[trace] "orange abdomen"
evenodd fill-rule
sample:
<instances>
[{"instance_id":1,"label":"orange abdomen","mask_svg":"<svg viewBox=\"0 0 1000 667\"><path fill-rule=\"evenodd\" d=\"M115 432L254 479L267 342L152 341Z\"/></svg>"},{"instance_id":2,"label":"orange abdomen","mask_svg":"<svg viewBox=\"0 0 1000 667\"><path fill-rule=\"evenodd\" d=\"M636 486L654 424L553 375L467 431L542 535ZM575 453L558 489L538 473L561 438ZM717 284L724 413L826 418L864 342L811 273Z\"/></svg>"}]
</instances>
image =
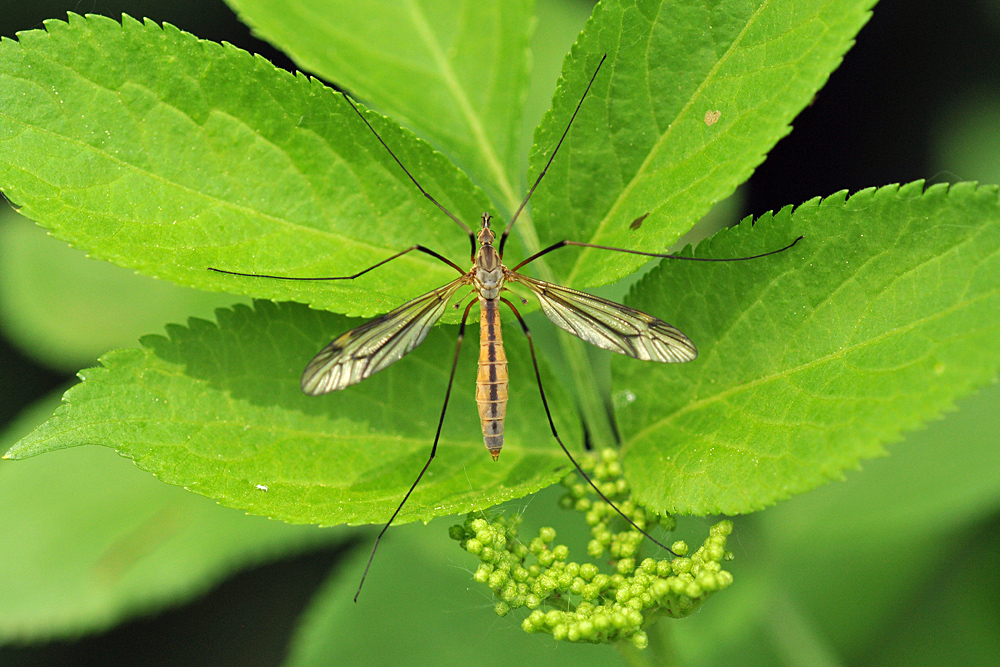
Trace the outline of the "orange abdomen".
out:
<instances>
[{"instance_id":1,"label":"orange abdomen","mask_svg":"<svg viewBox=\"0 0 1000 667\"><path fill-rule=\"evenodd\" d=\"M476 396L485 444L495 461L498 457L504 443L504 423L508 394L508 378L507 363L503 346L500 320L498 312L499 300L480 298L480 350L478 368Z\"/></svg>"}]
</instances>

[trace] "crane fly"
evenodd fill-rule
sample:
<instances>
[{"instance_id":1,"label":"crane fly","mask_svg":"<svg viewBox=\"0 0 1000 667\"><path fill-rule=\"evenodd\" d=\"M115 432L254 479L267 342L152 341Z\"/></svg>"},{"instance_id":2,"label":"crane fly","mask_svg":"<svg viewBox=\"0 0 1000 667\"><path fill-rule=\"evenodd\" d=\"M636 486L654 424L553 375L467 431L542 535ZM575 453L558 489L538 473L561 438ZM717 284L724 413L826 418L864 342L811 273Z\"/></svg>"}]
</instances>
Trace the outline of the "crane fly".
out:
<instances>
[{"instance_id":1,"label":"crane fly","mask_svg":"<svg viewBox=\"0 0 1000 667\"><path fill-rule=\"evenodd\" d=\"M742 261L779 253L793 246L802 236L784 248L754 256L724 259L684 257L563 240L537 252L510 269L503 264L504 247L510 231L558 152L607 56L603 56L564 131L531 189L518 207L496 245L490 213L483 213L477 234L423 189L347 95L343 97L419 191L467 233L472 247L472 267L468 270L425 246L414 245L350 276L308 278L242 273L209 267L210 271L239 276L308 281L352 280L406 254L417 250L454 267L460 277L336 338L310 361L301 377L301 389L308 395L320 395L348 387L389 366L419 346L447 309L448 302L462 287L471 287L477 298L470 301L462 315L451 370L433 444L428 459L396 509L377 536L354 599L358 597L380 541L428 469L435 456L471 307L478 301L480 308L480 342L476 394L484 444L495 462L503 447L508 388L507 363L501 334L500 303L510 308L527 338L540 394L552 434L570 461L602 499L638 531L665 550L673 552L642 529L612 503L584 471L559 437L543 388L531 333L519 310L501 294L508 290L507 283L523 285L537 297L544 313L552 323L591 344L641 360L674 363L691 361L697 357L696 346L681 331L660 319L618 303L518 273L518 269L561 247L574 246L614 251L650 257L705 261Z\"/></svg>"}]
</instances>

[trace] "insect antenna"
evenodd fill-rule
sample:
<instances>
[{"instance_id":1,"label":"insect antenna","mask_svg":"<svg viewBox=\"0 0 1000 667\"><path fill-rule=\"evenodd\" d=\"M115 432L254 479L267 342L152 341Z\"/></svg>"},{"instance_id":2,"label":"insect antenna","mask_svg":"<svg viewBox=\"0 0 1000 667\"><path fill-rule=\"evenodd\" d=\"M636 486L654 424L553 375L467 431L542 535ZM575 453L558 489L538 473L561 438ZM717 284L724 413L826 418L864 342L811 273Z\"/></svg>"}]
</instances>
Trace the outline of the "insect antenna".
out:
<instances>
[{"instance_id":1,"label":"insect antenna","mask_svg":"<svg viewBox=\"0 0 1000 667\"><path fill-rule=\"evenodd\" d=\"M498 254L502 257L506 240L517 219L543 178L567 135L601 67L607 58L605 53L593 74L564 131L551 154L545 166L524 199L519 206L512 217L502 235L498 247Z\"/></svg>"},{"instance_id":2,"label":"insect antenna","mask_svg":"<svg viewBox=\"0 0 1000 667\"><path fill-rule=\"evenodd\" d=\"M453 362L449 377L446 393L431 451L428 459L413 483L396 509L377 536L354 598L354 603L357 601L379 545L380 541L407 501L429 467L435 456L445 416L449 401L464 335L467 318L472 306L478 301L471 301L465 309L458 334Z\"/></svg>"},{"instance_id":3,"label":"insect antenna","mask_svg":"<svg viewBox=\"0 0 1000 667\"><path fill-rule=\"evenodd\" d=\"M379 142L423 195L433 203L443 212L464 230L470 239L472 250L472 256L474 256L476 251L476 237L472 230L463 222L446 208L424 189L415 178L397 157L378 133L360 111L348 95L343 94L343 97L374 135Z\"/></svg>"},{"instance_id":4,"label":"insect antenna","mask_svg":"<svg viewBox=\"0 0 1000 667\"><path fill-rule=\"evenodd\" d=\"M549 422L551 432L566 455L579 473L605 502L623 518L635 529L655 544L675 556L678 556L674 551L651 536L647 531L640 527L610 500L587 474L576 460L562 441L558 433L548 405L541 380L539 367L537 361L531 333L526 323L514 305L504 297L499 299L510 308L517 318L528 341L534 368L542 402Z\"/></svg>"}]
</instances>

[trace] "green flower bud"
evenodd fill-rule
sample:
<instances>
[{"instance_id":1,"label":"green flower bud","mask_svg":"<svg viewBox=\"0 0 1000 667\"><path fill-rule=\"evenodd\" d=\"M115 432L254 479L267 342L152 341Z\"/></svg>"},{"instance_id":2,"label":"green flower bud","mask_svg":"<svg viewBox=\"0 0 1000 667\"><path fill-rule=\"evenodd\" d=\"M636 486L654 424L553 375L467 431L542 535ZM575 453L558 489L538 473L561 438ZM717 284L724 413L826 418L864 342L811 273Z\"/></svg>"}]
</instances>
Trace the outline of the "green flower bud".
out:
<instances>
[{"instance_id":1,"label":"green flower bud","mask_svg":"<svg viewBox=\"0 0 1000 667\"><path fill-rule=\"evenodd\" d=\"M507 583L508 577L505 572L495 571L490 574L487 582L489 587L494 590L498 590Z\"/></svg>"},{"instance_id":2,"label":"green flower bud","mask_svg":"<svg viewBox=\"0 0 1000 667\"><path fill-rule=\"evenodd\" d=\"M494 609L495 613L499 616L504 616L511 611L510 605L504 601L500 601L495 604Z\"/></svg>"},{"instance_id":3,"label":"green flower bud","mask_svg":"<svg viewBox=\"0 0 1000 667\"><path fill-rule=\"evenodd\" d=\"M522 622L522 629L529 633L532 633L541 631L545 625L544 620L544 614L540 611L535 610Z\"/></svg>"},{"instance_id":4,"label":"green flower bud","mask_svg":"<svg viewBox=\"0 0 1000 667\"><path fill-rule=\"evenodd\" d=\"M648 637L645 632L641 630L632 635L630 639L635 647L641 650L647 648L648 644Z\"/></svg>"},{"instance_id":5,"label":"green flower bud","mask_svg":"<svg viewBox=\"0 0 1000 667\"><path fill-rule=\"evenodd\" d=\"M678 574L689 573L692 567L691 559L679 557L672 560L671 563L671 567L674 572Z\"/></svg>"},{"instance_id":6,"label":"green flower bud","mask_svg":"<svg viewBox=\"0 0 1000 667\"><path fill-rule=\"evenodd\" d=\"M601 613L595 613L591 620L595 629L599 632L605 632L612 627L612 622L608 615Z\"/></svg>"},{"instance_id":7,"label":"green flower bud","mask_svg":"<svg viewBox=\"0 0 1000 667\"><path fill-rule=\"evenodd\" d=\"M710 535L715 536L727 536L731 534L733 529L733 524L731 520L725 520L716 524L710 528Z\"/></svg>"}]
</instances>

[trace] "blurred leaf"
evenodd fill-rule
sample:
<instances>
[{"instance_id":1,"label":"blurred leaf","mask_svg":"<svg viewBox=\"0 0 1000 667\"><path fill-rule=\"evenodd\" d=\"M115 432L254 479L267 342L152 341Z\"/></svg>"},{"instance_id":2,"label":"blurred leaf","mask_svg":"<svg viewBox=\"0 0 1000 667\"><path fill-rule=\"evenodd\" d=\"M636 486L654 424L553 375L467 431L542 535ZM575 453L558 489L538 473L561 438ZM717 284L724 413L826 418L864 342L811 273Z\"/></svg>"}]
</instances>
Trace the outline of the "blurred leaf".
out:
<instances>
[{"instance_id":1,"label":"blurred leaf","mask_svg":"<svg viewBox=\"0 0 1000 667\"><path fill-rule=\"evenodd\" d=\"M533 33L530 45L531 53L531 79L520 130L518 157L522 183L528 166L528 157L533 141L534 130L550 107L563 61L591 14L594 4L593 0L537 0L535 11L536 28Z\"/></svg>"},{"instance_id":2,"label":"blurred leaf","mask_svg":"<svg viewBox=\"0 0 1000 667\"><path fill-rule=\"evenodd\" d=\"M1000 607L1000 569L996 565L997 555L1000 551L999 524L995 521L969 533L964 543L956 544L957 552L950 566L931 573L926 589L918 596L911 596L900 605L898 618L869 646L860 648L858 654L868 658L867 664L888 666L929 667L946 664L983 665L995 664L1000 653L1000 623L997 612Z\"/></svg>"},{"instance_id":3,"label":"blurred leaf","mask_svg":"<svg viewBox=\"0 0 1000 667\"><path fill-rule=\"evenodd\" d=\"M934 168L948 172L946 176L956 176L962 180L975 180L988 183L1000 183L1000 128L996 122L1000 109L1000 95L996 92L966 93L951 102L933 136L936 144L934 152Z\"/></svg>"},{"instance_id":4,"label":"blurred leaf","mask_svg":"<svg viewBox=\"0 0 1000 667\"><path fill-rule=\"evenodd\" d=\"M905 442L893 447L892 457L868 463L863 471L850 474L844 484L835 484L813 492L800 502L784 503L761 516L763 538L781 561L775 566L811 616L824 624L832 640L845 651L867 639L874 642L878 633L873 631L901 612L922 578L953 569L961 550L954 538L1000 511L1000 449L996 445L997 416L1000 412L1000 386L994 385L961 402L958 413L908 437ZM860 608L855 603L860 594L866 599ZM793 562L785 554L799 555Z\"/></svg>"},{"instance_id":5,"label":"blurred leaf","mask_svg":"<svg viewBox=\"0 0 1000 667\"><path fill-rule=\"evenodd\" d=\"M222 508L212 502L160 482L105 449L79 448L24 462L0 461L0 505L3 509L0 557L6 573L0 580L0 641L37 641L101 630L138 613L147 613L191 599L239 568L344 540L345 532L286 525ZM38 404L0 436L2 450L50 414L59 401L55 396Z\"/></svg>"},{"instance_id":6,"label":"blurred leaf","mask_svg":"<svg viewBox=\"0 0 1000 667\"><path fill-rule=\"evenodd\" d=\"M623 664L618 654L612 647L564 644L553 646L551 638L524 634L519 625L525 614L514 613L499 619L493 611L494 600L487 594L469 594L474 560L447 537L448 521L435 521L428 527L407 526L393 530L385 540L356 605L352 600L368 551L361 549L333 573L307 613L292 645L286 667L356 664L362 654L366 666L432 663L442 667L530 665L551 664L555 656L559 663L598 666Z\"/></svg>"},{"instance_id":7,"label":"blurred leaf","mask_svg":"<svg viewBox=\"0 0 1000 667\"><path fill-rule=\"evenodd\" d=\"M304 395L298 380L307 360L336 335L360 323L299 305L258 301L254 310L241 305L217 312L218 324L192 319L188 327L168 326L169 340L155 335L143 339L144 350L118 350L102 357L103 367L83 371L84 383L70 390L57 414L8 453L15 459L82 444L99 444L114 448L163 480L213 498L226 505L296 523L380 523L392 513L427 459L439 418L455 343L455 327L435 328L419 350L354 387L319 398ZM503 457L495 463L485 451L472 386L477 360L467 349L458 369L437 458L397 519L398 523L479 509L538 490L562 477L570 463L549 434L524 336L512 335L506 342L511 381ZM579 447L580 434L571 399L543 365L546 393L566 445ZM257 490L258 483L269 486L266 495Z\"/></svg>"},{"instance_id":8,"label":"blurred leaf","mask_svg":"<svg viewBox=\"0 0 1000 667\"><path fill-rule=\"evenodd\" d=\"M52 367L74 372L84 366L94 364L99 355L111 349L136 345L140 335L159 328L166 322L192 316L208 316L215 308L233 303L233 297L201 292L140 276L110 264L87 259L84 253L67 247L65 243L49 237L33 223L11 212L0 209L0 323L6 335L35 358Z\"/></svg>"},{"instance_id":9,"label":"blurred leaf","mask_svg":"<svg viewBox=\"0 0 1000 667\"><path fill-rule=\"evenodd\" d=\"M555 146L601 57L608 56L559 154L533 198L534 228L528 219L516 223L528 246L546 246L563 239L662 253L717 202L726 197L753 172L776 142L790 131L791 121L812 99L853 43L854 36L867 21L875 0L812 0L792 3L734 0L706 4L687 0L609 0L601 3L565 62L553 106L536 133L531 169L537 175ZM564 283L578 287L607 284L633 271L647 260L639 257L582 248L545 257ZM640 229L630 229L631 222L648 213ZM721 113L713 124L705 122L708 112Z\"/></svg>"},{"instance_id":10,"label":"blurred leaf","mask_svg":"<svg viewBox=\"0 0 1000 667\"><path fill-rule=\"evenodd\" d=\"M863 469L849 473L844 482L825 485L753 516L739 519L732 544L738 558L729 566L739 584L726 593L727 603L695 617L678 628L678 642L687 665L724 665L726 655L744 655L752 644L746 637L758 633L768 648L787 623L776 606L790 605L793 612L844 657L863 651L861 647L881 645L890 627L907 624L929 637L940 636L940 621L956 612L957 606L938 607L910 602L932 593L940 577L961 569L959 562L966 552L962 535L968 535L1000 509L1000 448L996 447L997 416L1000 412L1000 385L992 385L961 401L957 413L907 436L906 440L892 447L892 456L866 462ZM935 611L919 625L911 610L927 607ZM976 642L975 637L956 630L948 640ZM979 601L968 598L963 606L976 607ZM992 589L981 586L985 600Z\"/></svg>"},{"instance_id":11,"label":"blurred leaf","mask_svg":"<svg viewBox=\"0 0 1000 667\"><path fill-rule=\"evenodd\" d=\"M761 260L715 264L675 262L650 274L634 288L628 304L672 320L700 346L700 359L681 368L616 359L614 385L627 474L636 496L655 510L688 513L740 513L756 510L841 476L842 471L883 452L882 445L952 408L955 400L995 378L1000 361L1000 317L1000 204L995 186L978 188L973 184L935 186L923 192L923 182L813 200L718 235L698 247L698 257L744 257L782 246L802 233L807 237L790 251Z\"/></svg>"},{"instance_id":12,"label":"blurred leaf","mask_svg":"<svg viewBox=\"0 0 1000 667\"><path fill-rule=\"evenodd\" d=\"M532 0L416 0L412 2L369 2L361 6L350 0L305 0L292 4L278 0L227 0L243 21L262 37L290 55L300 67L342 87L391 116L447 154L501 205L512 211L520 201L521 180L518 147L520 120L529 82L529 40L533 21Z\"/></svg>"},{"instance_id":13,"label":"blurred leaf","mask_svg":"<svg viewBox=\"0 0 1000 667\"><path fill-rule=\"evenodd\" d=\"M47 21L45 31L28 31L0 44L0 169L3 192L28 216L90 255L184 285L297 301L361 316L383 311L454 278L453 268L417 252L380 269L377 280L342 283L305 283L226 276L206 271L211 266L243 272L303 276L343 275L366 267L418 242L451 256L465 257L470 243L451 221L424 199L339 94L304 76L293 76L234 47L200 40L169 26L70 15L70 23ZM368 118L420 182L460 218L476 221L489 203L458 169L424 143L374 113Z\"/></svg>"}]
</instances>

